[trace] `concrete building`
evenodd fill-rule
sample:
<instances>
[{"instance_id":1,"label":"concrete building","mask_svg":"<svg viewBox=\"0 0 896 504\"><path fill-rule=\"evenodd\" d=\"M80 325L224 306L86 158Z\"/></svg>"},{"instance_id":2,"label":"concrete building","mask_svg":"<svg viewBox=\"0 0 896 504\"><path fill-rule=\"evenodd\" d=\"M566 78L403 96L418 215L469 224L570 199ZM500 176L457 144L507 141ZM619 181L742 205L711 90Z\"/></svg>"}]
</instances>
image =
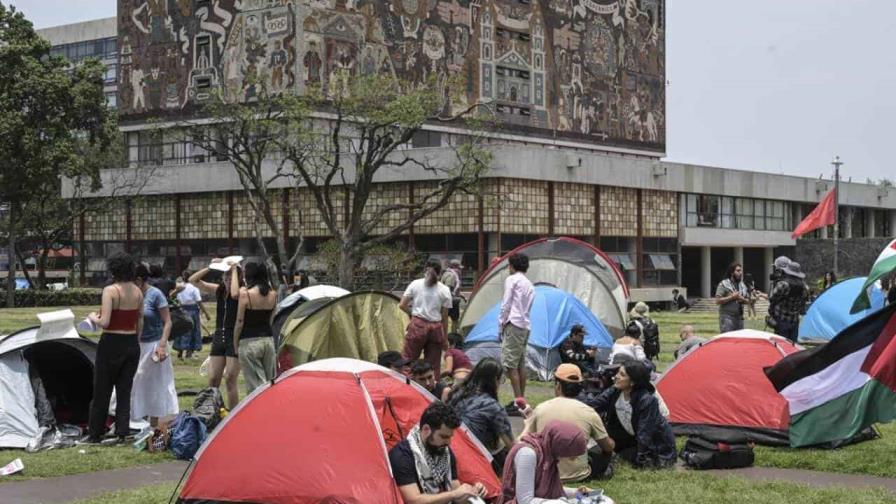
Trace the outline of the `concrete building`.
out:
<instances>
[{"instance_id":1,"label":"concrete building","mask_svg":"<svg viewBox=\"0 0 896 504\"><path fill-rule=\"evenodd\" d=\"M104 78L104 91L108 104L112 107L117 107L118 87L118 64L117 25L115 16L107 18L37 30L38 34L48 40L52 45L51 54L66 57L73 65L87 58L98 58L106 67Z\"/></svg>"},{"instance_id":2,"label":"concrete building","mask_svg":"<svg viewBox=\"0 0 896 504\"><path fill-rule=\"evenodd\" d=\"M82 276L101 278L106 256L125 249L176 270L203 265L211 256L235 252L256 254L254 219L233 168L186 140L167 135L163 128L196 116L214 88L236 99L253 99L255 80L245 78L250 69L273 88L302 92L308 85L337 86L356 73L385 72L418 82L429 73L465 72L468 84L464 103L486 102L502 120L503 127L489 135L495 161L485 183L485 198L459 194L443 209L417 223L401 241L422 254L461 257L470 275L487 267L491 258L541 236L569 235L590 241L612 256L626 274L636 300L668 300L672 286L684 287L691 296L709 297L730 261L741 261L763 289L774 256L785 253L801 257L790 232L832 186L832 181L664 162L665 145L665 18L662 0L637 0L636 12L620 11L617 3L590 2L572 10L566 2L483 0L467 5L440 0L425 12L417 2L390 1L364 4L328 0L294 3L256 0L180 3L178 10L154 3L118 13L119 105L130 165L103 174L107 181L145 165L155 166L155 176L141 198L118 201L118 210L85 217L76 223L75 235L87 257ZM841 184L841 235L855 243L896 233L896 190L861 184ZM283 178L274 189L287 242L303 237L310 254L328 237L309 191ZM372 205L414 198L434 183L426 173L410 170L380 172ZM439 158L465 133L448 125L429 125L410 145L412 155ZM826 229L800 243L830 243ZM816 276L825 267L822 260L809 273Z\"/></svg>"}]
</instances>

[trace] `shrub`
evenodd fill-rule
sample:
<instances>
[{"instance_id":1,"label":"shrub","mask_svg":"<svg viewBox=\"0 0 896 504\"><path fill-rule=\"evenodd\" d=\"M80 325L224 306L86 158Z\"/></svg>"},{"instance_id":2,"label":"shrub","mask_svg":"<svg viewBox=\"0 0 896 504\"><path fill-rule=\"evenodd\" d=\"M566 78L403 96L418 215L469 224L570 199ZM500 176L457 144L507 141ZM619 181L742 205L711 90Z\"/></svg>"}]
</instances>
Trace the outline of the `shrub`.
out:
<instances>
[{"instance_id":1,"label":"shrub","mask_svg":"<svg viewBox=\"0 0 896 504\"><path fill-rule=\"evenodd\" d=\"M54 307L92 305L99 305L101 301L102 290L93 288L71 288L66 290L56 291L28 289L22 290L17 290L15 294L15 307ZM0 307L6 307L6 290L0 290Z\"/></svg>"}]
</instances>

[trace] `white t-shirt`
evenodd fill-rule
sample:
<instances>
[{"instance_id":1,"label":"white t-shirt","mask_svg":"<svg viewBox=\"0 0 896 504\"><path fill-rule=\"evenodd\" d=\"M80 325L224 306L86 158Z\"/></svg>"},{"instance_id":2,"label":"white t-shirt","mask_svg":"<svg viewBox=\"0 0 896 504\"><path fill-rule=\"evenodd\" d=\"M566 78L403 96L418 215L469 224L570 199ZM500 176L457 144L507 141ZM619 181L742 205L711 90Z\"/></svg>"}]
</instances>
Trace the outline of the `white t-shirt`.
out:
<instances>
[{"instance_id":1,"label":"white t-shirt","mask_svg":"<svg viewBox=\"0 0 896 504\"><path fill-rule=\"evenodd\" d=\"M442 308L449 309L452 307L452 296L449 288L440 282L430 287L426 286L425 279L418 279L411 282L404 293L404 297L412 298L411 309L412 316L424 319L431 322L442 322Z\"/></svg>"},{"instance_id":2,"label":"white t-shirt","mask_svg":"<svg viewBox=\"0 0 896 504\"><path fill-rule=\"evenodd\" d=\"M615 407L618 419L621 425L626 432L631 435L635 435L632 423L632 419L633 409L630 402L624 399L624 394L620 393L616 402Z\"/></svg>"},{"instance_id":3,"label":"white t-shirt","mask_svg":"<svg viewBox=\"0 0 896 504\"><path fill-rule=\"evenodd\" d=\"M177 299L180 304L186 306L198 304L201 300L201 293L197 287L190 283L186 283L183 290L176 295Z\"/></svg>"}]
</instances>

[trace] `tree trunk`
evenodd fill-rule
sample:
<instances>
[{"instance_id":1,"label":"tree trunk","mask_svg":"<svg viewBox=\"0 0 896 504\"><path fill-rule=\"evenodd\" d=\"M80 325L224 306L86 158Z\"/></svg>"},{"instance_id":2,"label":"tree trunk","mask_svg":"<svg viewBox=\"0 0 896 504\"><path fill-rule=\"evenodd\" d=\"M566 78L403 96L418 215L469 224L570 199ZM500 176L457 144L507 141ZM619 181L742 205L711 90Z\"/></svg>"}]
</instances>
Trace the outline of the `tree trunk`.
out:
<instances>
[{"instance_id":1,"label":"tree trunk","mask_svg":"<svg viewBox=\"0 0 896 504\"><path fill-rule=\"evenodd\" d=\"M30 286L34 287L34 282L32 282L30 275L27 268L26 261L26 257L16 248L16 255L18 262L21 267L23 274L24 278Z\"/></svg>"},{"instance_id":2,"label":"tree trunk","mask_svg":"<svg viewBox=\"0 0 896 504\"><path fill-rule=\"evenodd\" d=\"M337 273L339 286L350 291L354 291L355 287L355 273L358 259L358 255L354 247L350 246L344 244L340 249L340 253Z\"/></svg>"},{"instance_id":3,"label":"tree trunk","mask_svg":"<svg viewBox=\"0 0 896 504\"><path fill-rule=\"evenodd\" d=\"M8 230L9 234L8 239L7 254L9 264L6 291L6 303L8 308L15 308L15 275L16 253L15 255L17 236L16 237L15 204L11 202L9 205L8 218Z\"/></svg>"},{"instance_id":4,"label":"tree trunk","mask_svg":"<svg viewBox=\"0 0 896 504\"><path fill-rule=\"evenodd\" d=\"M46 267L49 250L49 247L45 246L41 253L38 257L37 262L37 270L38 275L37 284L37 288L44 291L47 287Z\"/></svg>"}]
</instances>

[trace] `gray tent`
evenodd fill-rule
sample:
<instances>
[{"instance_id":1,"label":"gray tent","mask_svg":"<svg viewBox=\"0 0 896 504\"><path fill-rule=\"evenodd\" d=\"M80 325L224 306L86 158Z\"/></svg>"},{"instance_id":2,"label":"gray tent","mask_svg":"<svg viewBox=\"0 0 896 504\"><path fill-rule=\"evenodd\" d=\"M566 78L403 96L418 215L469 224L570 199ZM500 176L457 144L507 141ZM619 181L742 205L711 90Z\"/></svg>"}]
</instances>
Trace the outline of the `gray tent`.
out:
<instances>
[{"instance_id":1,"label":"gray tent","mask_svg":"<svg viewBox=\"0 0 896 504\"><path fill-rule=\"evenodd\" d=\"M97 344L79 335L73 326L74 314L69 310L38 314L42 326L20 330L0 339L0 448L38 448L46 444L45 434L53 432L55 427L65 424L81 425L87 422L90 402L92 398L94 364Z\"/></svg>"}]
</instances>

